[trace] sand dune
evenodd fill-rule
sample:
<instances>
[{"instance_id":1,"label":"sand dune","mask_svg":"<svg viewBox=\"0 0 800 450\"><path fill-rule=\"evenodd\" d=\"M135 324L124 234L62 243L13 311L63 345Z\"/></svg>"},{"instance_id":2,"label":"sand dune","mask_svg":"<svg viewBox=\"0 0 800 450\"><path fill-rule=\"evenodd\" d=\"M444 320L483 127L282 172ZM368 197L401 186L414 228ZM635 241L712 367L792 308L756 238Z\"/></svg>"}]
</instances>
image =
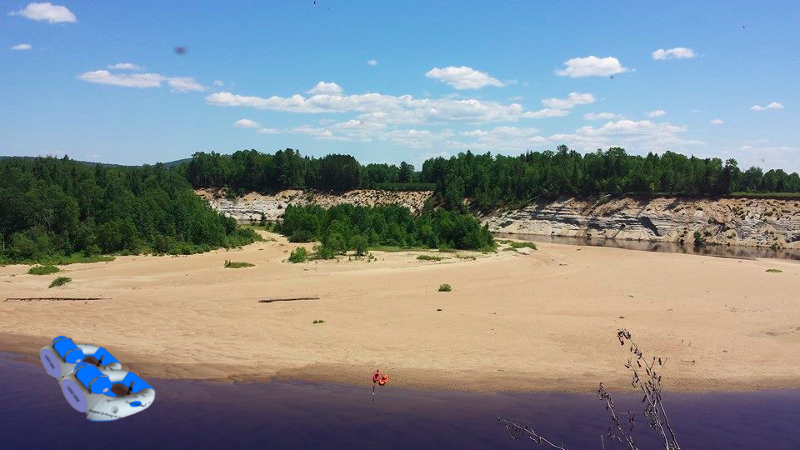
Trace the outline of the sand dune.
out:
<instances>
[{"instance_id":1,"label":"sand dune","mask_svg":"<svg viewBox=\"0 0 800 450\"><path fill-rule=\"evenodd\" d=\"M475 390L593 390L601 380L615 389L626 386L625 351L614 338L617 328L628 328L646 351L666 358L665 387L675 390L729 390L800 386L800 264L778 260L741 260L543 244L529 255L503 251L490 255L473 254L477 260L459 259L450 253L442 262L417 261L418 252L392 253L375 252L377 262L339 260L292 264L284 260L295 245L271 234L275 240L253 244L240 250L182 257L124 256L110 263L65 265L61 271L75 281L60 288L46 288L55 276L28 276L26 266L0 267L0 297L110 297L98 302L0 302L0 348L34 355L55 335L68 335L76 341L106 346L130 368L147 377L222 379L296 378L353 383L367 382L376 366L392 374L392 384L409 387ZM319 296L318 301L258 303L261 298ZM223 269L224 259L254 263L255 268ZM441 283L452 284L453 293L436 292ZM768 268L782 269L782 273L765 273Z\"/></svg>"}]
</instances>

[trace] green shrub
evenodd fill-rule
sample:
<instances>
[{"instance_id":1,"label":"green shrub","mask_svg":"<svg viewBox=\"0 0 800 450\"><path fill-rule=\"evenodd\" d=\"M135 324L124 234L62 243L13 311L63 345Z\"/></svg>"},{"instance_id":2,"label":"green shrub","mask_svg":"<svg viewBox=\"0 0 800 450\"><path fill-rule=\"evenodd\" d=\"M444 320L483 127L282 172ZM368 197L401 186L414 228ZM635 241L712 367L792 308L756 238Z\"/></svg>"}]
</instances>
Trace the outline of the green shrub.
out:
<instances>
[{"instance_id":1,"label":"green shrub","mask_svg":"<svg viewBox=\"0 0 800 450\"><path fill-rule=\"evenodd\" d=\"M426 261L440 261L444 259L443 257L431 255L419 255L418 257L417 255L417 260Z\"/></svg>"},{"instance_id":2,"label":"green shrub","mask_svg":"<svg viewBox=\"0 0 800 450\"><path fill-rule=\"evenodd\" d=\"M322 324L326 322L323 320L315 320L314 319L313 324Z\"/></svg>"},{"instance_id":3,"label":"green shrub","mask_svg":"<svg viewBox=\"0 0 800 450\"><path fill-rule=\"evenodd\" d=\"M509 243L510 247L515 249L526 248L530 248L534 250L538 249L535 243L533 242L520 242L510 241Z\"/></svg>"},{"instance_id":4,"label":"green shrub","mask_svg":"<svg viewBox=\"0 0 800 450\"><path fill-rule=\"evenodd\" d=\"M773 268L770 268L765 271L768 273L782 273L782 270Z\"/></svg>"},{"instance_id":5,"label":"green shrub","mask_svg":"<svg viewBox=\"0 0 800 450\"><path fill-rule=\"evenodd\" d=\"M289 257L289 261L293 263L301 263L307 261L308 257L308 251L303 247L299 247L293 251L292 251Z\"/></svg>"},{"instance_id":6,"label":"green shrub","mask_svg":"<svg viewBox=\"0 0 800 450\"><path fill-rule=\"evenodd\" d=\"M52 265L45 265L43 266L34 266L29 269L28 274L35 275L47 275L59 272L59 268Z\"/></svg>"},{"instance_id":7,"label":"green shrub","mask_svg":"<svg viewBox=\"0 0 800 450\"><path fill-rule=\"evenodd\" d=\"M237 262L225 260L224 265L225 268L241 268L254 267L254 264L246 262Z\"/></svg>"},{"instance_id":8,"label":"green shrub","mask_svg":"<svg viewBox=\"0 0 800 450\"><path fill-rule=\"evenodd\" d=\"M439 287L438 291L441 292L450 292L452 291L452 287L448 284L441 284Z\"/></svg>"},{"instance_id":9,"label":"green shrub","mask_svg":"<svg viewBox=\"0 0 800 450\"><path fill-rule=\"evenodd\" d=\"M68 283L72 281L72 279L68 277L59 277L55 279L54 279L49 286L49 288L51 288L61 286Z\"/></svg>"}]
</instances>

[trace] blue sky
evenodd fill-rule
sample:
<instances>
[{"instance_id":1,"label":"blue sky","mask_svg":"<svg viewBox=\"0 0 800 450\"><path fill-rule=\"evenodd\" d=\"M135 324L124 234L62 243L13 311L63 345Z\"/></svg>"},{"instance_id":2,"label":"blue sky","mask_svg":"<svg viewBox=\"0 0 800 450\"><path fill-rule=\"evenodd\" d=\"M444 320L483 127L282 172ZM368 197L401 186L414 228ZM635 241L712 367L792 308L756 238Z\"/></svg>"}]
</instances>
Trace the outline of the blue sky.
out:
<instances>
[{"instance_id":1,"label":"blue sky","mask_svg":"<svg viewBox=\"0 0 800 450\"><path fill-rule=\"evenodd\" d=\"M634 154L671 150L704 157L736 158L742 168L754 165L800 171L800 63L799 2L609 2L361 1L193 2L137 2L59 1L40 4L11 0L0 7L0 155L67 154L76 159L132 164L180 159L200 150L227 153L248 147L270 152L290 146L307 154L348 153L365 162L411 162L419 166L426 157L466 151L516 154L529 150L552 149L562 143L583 152L619 145ZM185 55L175 53L175 46L186 47Z\"/></svg>"}]
</instances>

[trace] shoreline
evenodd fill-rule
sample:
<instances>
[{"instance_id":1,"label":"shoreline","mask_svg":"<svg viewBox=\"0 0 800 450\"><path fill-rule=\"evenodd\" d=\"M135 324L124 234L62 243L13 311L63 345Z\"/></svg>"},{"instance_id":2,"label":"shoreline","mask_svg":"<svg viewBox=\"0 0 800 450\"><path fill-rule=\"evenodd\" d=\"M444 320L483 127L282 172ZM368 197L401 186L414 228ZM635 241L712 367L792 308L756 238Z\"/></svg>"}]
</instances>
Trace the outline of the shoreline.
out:
<instances>
[{"instance_id":1,"label":"shoreline","mask_svg":"<svg viewBox=\"0 0 800 450\"><path fill-rule=\"evenodd\" d=\"M609 390L624 391L631 385L624 365L629 354L614 338L619 327L629 329L647 356L665 356L664 389L673 392L731 392L800 388L800 362L793 357L800 351L800 305L793 293L800 291L800 265L790 260L745 260L540 243L538 252L525 248L488 254L465 252L441 254L445 259L437 262L416 260L425 251L377 252L373 262L340 260L290 264L284 260L296 246L277 235L264 233L269 239L240 249L177 257L126 256L107 263L62 265L62 272L74 282L57 289L46 288L52 277L28 275L25 266L0 266L0 283L5 297L107 297L107 302L0 302L0 349L17 353L38 365L38 350L56 336L65 334L79 343L102 345L123 362L123 367L148 378L248 381L297 380L352 385L368 384L376 367L390 374L392 385L404 388L480 392L595 392L601 381ZM319 296L317 301L258 303L260 298ZM224 269L224 260L254 262L252 269ZM453 285L453 292L436 292L441 282ZM782 273L766 273L769 268L780 268Z\"/></svg>"},{"instance_id":2,"label":"shoreline","mask_svg":"<svg viewBox=\"0 0 800 450\"><path fill-rule=\"evenodd\" d=\"M619 376L612 380L597 380L593 385L591 380L572 378L549 379L530 377L523 374L459 373L422 370L386 370L391 376L391 386L416 391L445 391L487 394L512 393L541 393L594 394L601 381L608 391L623 393L640 392L630 387L629 375L625 371L622 360ZM367 367L357 368L333 364L329 365L319 364L305 367L280 369L273 373L259 373L259 368L228 366L219 367L213 364L162 364L152 361L135 359L131 364L122 360L123 370L129 370L145 378L210 382L215 384L290 382L294 381L349 386L371 386L371 372ZM722 393L737 392L741 393L800 389L800 377L783 379L767 378L734 381L683 379L671 377L664 379L664 391L674 393ZM5 353L12 355L11 359L39 367L38 352L39 348L31 337L15 336L0 333L0 345ZM132 356L123 351L118 354Z\"/></svg>"}]
</instances>

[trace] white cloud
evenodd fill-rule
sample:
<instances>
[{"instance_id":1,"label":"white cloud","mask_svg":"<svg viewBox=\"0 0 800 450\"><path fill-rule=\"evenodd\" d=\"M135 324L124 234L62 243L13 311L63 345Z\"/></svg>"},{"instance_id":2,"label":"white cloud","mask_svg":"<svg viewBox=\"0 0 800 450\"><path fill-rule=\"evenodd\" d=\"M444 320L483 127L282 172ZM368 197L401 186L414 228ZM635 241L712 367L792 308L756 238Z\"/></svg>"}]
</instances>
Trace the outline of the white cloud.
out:
<instances>
[{"instance_id":1,"label":"white cloud","mask_svg":"<svg viewBox=\"0 0 800 450\"><path fill-rule=\"evenodd\" d=\"M651 118L660 117L666 115L666 111L658 109L660 110L657 110L651 111L647 113L647 116Z\"/></svg>"},{"instance_id":2,"label":"white cloud","mask_svg":"<svg viewBox=\"0 0 800 450\"><path fill-rule=\"evenodd\" d=\"M710 121L710 124L715 125L720 125L724 124L724 121L718 118L717 118Z\"/></svg>"},{"instance_id":3,"label":"white cloud","mask_svg":"<svg viewBox=\"0 0 800 450\"><path fill-rule=\"evenodd\" d=\"M566 68L555 72L560 76L566 76L572 78L576 78L592 76L610 76L628 71L628 69L622 66L618 59L614 57L609 57L601 58L594 56L570 59L564 63Z\"/></svg>"},{"instance_id":4,"label":"white cloud","mask_svg":"<svg viewBox=\"0 0 800 450\"><path fill-rule=\"evenodd\" d=\"M106 70L99 70L84 73L77 77L82 80L93 83L104 84L127 87L143 88L160 87L165 78L161 75L152 73L136 74L113 74Z\"/></svg>"},{"instance_id":5,"label":"white cloud","mask_svg":"<svg viewBox=\"0 0 800 450\"><path fill-rule=\"evenodd\" d=\"M261 126L258 122L248 119L240 119L234 123L234 127L254 129L259 133L264 134L277 134L282 131L277 129L271 128L266 128Z\"/></svg>"},{"instance_id":6,"label":"white cloud","mask_svg":"<svg viewBox=\"0 0 800 450\"><path fill-rule=\"evenodd\" d=\"M315 87L306 92L309 94L316 95L321 95L340 96L343 92L342 88L337 84L333 82L329 83L320 81Z\"/></svg>"},{"instance_id":7,"label":"white cloud","mask_svg":"<svg viewBox=\"0 0 800 450\"><path fill-rule=\"evenodd\" d=\"M135 64L129 63L118 63L116 64L107 66L108 69L124 70L128 70L139 71L143 70L141 67Z\"/></svg>"},{"instance_id":8,"label":"white cloud","mask_svg":"<svg viewBox=\"0 0 800 450\"><path fill-rule=\"evenodd\" d=\"M693 50L688 48L682 47L677 47L666 50L662 49L655 50L652 54L653 59L657 60L680 59L689 59L697 57Z\"/></svg>"},{"instance_id":9,"label":"white cloud","mask_svg":"<svg viewBox=\"0 0 800 450\"><path fill-rule=\"evenodd\" d=\"M80 74L78 78L86 82L126 87L143 88L150 88L161 87L163 82L172 88L172 92L202 91L206 89L190 77L168 77L158 74L153 73L133 74L122 74L112 73L106 70L98 70Z\"/></svg>"},{"instance_id":10,"label":"white cloud","mask_svg":"<svg viewBox=\"0 0 800 450\"><path fill-rule=\"evenodd\" d=\"M471 89L479 89L488 86L496 86L501 87L505 84L499 80L492 77L486 73L465 66L457 67L451 66L444 68L433 68L425 74L426 77L440 81L460 90Z\"/></svg>"},{"instance_id":11,"label":"white cloud","mask_svg":"<svg viewBox=\"0 0 800 450\"><path fill-rule=\"evenodd\" d=\"M563 99L553 98L542 100L542 104L547 108L560 109L570 109L577 105L590 104L596 101L596 100L593 94L583 94L575 92L570 92L567 98Z\"/></svg>"},{"instance_id":12,"label":"white cloud","mask_svg":"<svg viewBox=\"0 0 800 450\"><path fill-rule=\"evenodd\" d=\"M214 86L219 87L221 87L225 84L220 80L215 80L213 83Z\"/></svg>"},{"instance_id":13,"label":"white cloud","mask_svg":"<svg viewBox=\"0 0 800 450\"><path fill-rule=\"evenodd\" d=\"M373 67L378 65L378 61L374 59L371 59L367 61L367 63L368 65L373 66Z\"/></svg>"},{"instance_id":14,"label":"white cloud","mask_svg":"<svg viewBox=\"0 0 800 450\"><path fill-rule=\"evenodd\" d=\"M673 125L668 123L656 123L646 120L640 121L620 120L615 122L609 122L600 127L585 126L581 127L571 134L555 134L547 138L553 143L565 143L571 147L583 151L591 151L601 148L616 146L644 151L649 150L661 151L666 150L682 149L687 146L704 144L696 140L682 138L681 134L687 131L685 127Z\"/></svg>"},{"instance_id":15,"label":"white cloud","mask_svg":"<svg viewBox=\"0 0 800 450\"><path fill-rule=\"evenodd\" d=\"M200 84L190 77L175 77L167 79L167 84L172 88L171 91L174 92L181 92L181 93L193 91L205 91L206 88Z\"/></svg>"},{"instance_id":16,"label":"white cloud","mask_svg":"<svg viewBox=\"0 0 800 450\"><path fill-rule=\"evenodd\" d=\"M30 44L25 43L21 44L18 44L11 47L10 46L10 50L19 51L27 51L32 49L32 45Z\"/></svg>"},{"instance_id":17,"label":"white cloud","mask_svg":"<svg viewBox=\"0 0 800 450\"><path fill-rule=\"evenodd\" d=\"M50 23L72 23L77 22L76 16L66 7L45 2L46 3L31 3L21 10L9 13L9 15L14 16L18 15L36 21L46 21Z\"/></svg>"},{"instance_id":18,"label":"white cloud","mask_svg":"<svg viewBox=\"0 0 800 450\"><path fill-rule=\"evenodd\" d=\"M540 110L534 111L529 111L522 114L522 118L531 118L536 119L540 118L563 117L568 115L570 111L559 109L545 108Z\"/></svg>"},{"instance_id":19,"label":"white cloud","mask_svg":"<svg viewBox=\"0 0 800 450\"><path fill-rule=\"evenodd\" d=\"M610 120L617 119L621 119L623 115L607 112L603 112L599 113L587 113L583 115L584 120L591 121Z\"/></svg>"},{"instance_id":20,"label":"white cloud","mask_svg":"<svg viewBox=\"0 0 800 450\"><path fill-rule=\"evenodd\" d=\"M257 129L262 127L259 123L249 119L240 119L234 123L235 128L236 127L243 128L250 128Z\"/></svg>"},{"instance_id":21,"label":"white cloud","mask_svg":"<svg viewBox=\"0 0 800 450\"><path fill-rule=\"evenodd\" d=\"M785 107L780 103L776 102L772 102L765 106L755 105L750 108L751 110L756 111L761 111L773 109L782 109Z\"/></svg>"},{"instance_id":22,"label":"white cloud","mask_svg":"<svg viewBox=\"0 0 800 450\"><path fill-rule=\"evenodd\" d=\"M416 98L409 95L394 96L375 93L348 95L342 95L340 87L334 83L320 83L310 92L315 93L308 97L298 94L287 97L272 96L267 98L254 96L245 96L228 92L219 92L207 96L206 100L210 105L248 107L257 109L301 113L341 113L350 112L359 113L358 119L365 121L375 121L385 123L413 123L459 121L479 123L519 120L525 109L518 103L504 104L496 102L473 99L439 98L440 99Z\"/></svg>"}]
</instances>

